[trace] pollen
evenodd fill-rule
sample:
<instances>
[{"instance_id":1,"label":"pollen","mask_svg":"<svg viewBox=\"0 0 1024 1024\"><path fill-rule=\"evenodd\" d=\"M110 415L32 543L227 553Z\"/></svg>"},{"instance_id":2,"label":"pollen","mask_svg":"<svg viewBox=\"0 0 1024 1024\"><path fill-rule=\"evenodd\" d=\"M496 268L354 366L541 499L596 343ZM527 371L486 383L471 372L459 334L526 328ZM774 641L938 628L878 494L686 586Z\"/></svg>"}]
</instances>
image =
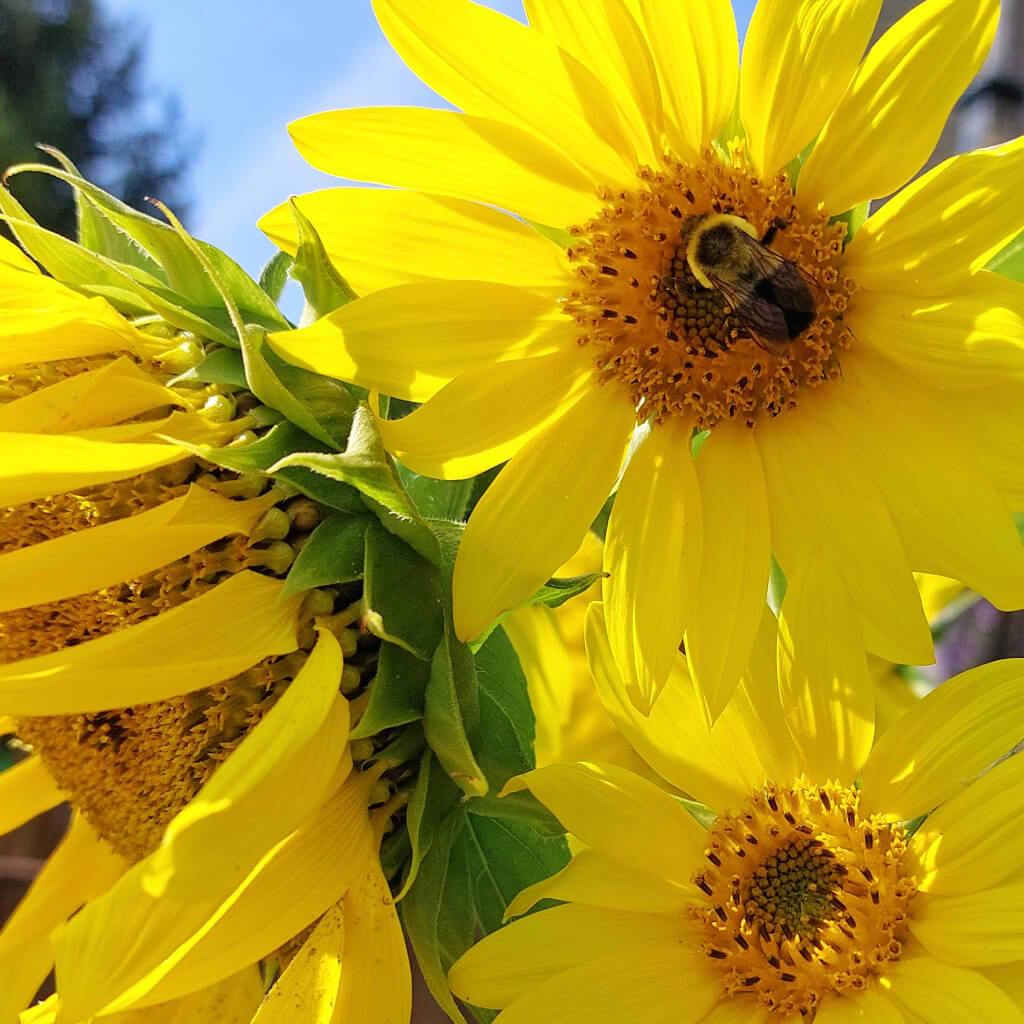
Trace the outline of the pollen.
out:
<instances>
[{"instance_id":1,"label":"pollen","mask_svg":"<svg viewBox=\"0 0 1024 1024\"><path fill-rule=\"evenodd\" d=\"M593 348L603 381L616 381L628 391L640 421L679 415L700 430L736 418L752 426L762 417L773 417L795 406L799 392L841 378L841 354L854 340L842 320L855 286L841 267L846 224L830 222L825 210L809 210L799 205L786 172L764 181L750 171L740 145L733 146L727 163L710 151L694 165L666 159L665 170L642 169L640 189L603 194L604 208L598 217L570 231L575 238L567 253L579 282L563 306L579 325L578 343ZM775 254L794 264L815 289L815 316L804 331L784 345L766 343L720 290L700 284L687 259L686 227L695 217L725 213L746 222Z\"/></svg>"},{"instance_id":2,"label":"pollen","mask_svg":"<svg viewBox=\"0 0 1024 1024\"><path fill-rule=\"evenodd\" d=\"M824 996L862 990L883 965L900 957L907 934L909 908L917 891L913 879L902 870L907 838L901 825L859 816L857 791L831 783L819 787L800 779L791 789L770 785L752 796L739 813L720 816L712 827L705 855L707 867L693 880L707 899L693 911L706 929L701 949L720 978L724 995L754 1000L780 1018L792 1014L811 1015Z\"/></svg>"}]
</instances>

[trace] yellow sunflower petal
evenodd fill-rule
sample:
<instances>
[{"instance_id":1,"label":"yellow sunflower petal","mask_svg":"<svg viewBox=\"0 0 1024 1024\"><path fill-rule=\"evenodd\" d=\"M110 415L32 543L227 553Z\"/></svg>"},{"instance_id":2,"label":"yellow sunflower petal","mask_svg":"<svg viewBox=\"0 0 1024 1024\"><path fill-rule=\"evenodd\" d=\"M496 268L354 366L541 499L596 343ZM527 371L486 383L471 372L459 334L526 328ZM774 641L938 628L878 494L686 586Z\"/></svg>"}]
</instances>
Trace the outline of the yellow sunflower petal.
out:
<instances>
[{"instance_id":1,"label":"yellow sunflower petal","mask_svg":"<svg viewBox=\"0 0 1024 1024\"><path fill-rule=\"evenodd\" d=\"M778 651L778 683L782 702L803 770L810 778L821 780L837 779L845 785L854 782L871 747L874 730L874 688L855 618L843 581L826 558L819 555L812 558L801 571L790 577L781 612Z\"/></svg>"},{"instance_id":2,"label":"yellow sunflower petal","mask_svg":"<svg viewBox=\"0 0 1024 1024\"><path fill-rule=\"evenodd\" d=\"M687 622L685 642L687 657L706 721L713 722L722 712L747 665L761 619L767 589L771 552L764 471L753 432L744 426L730 428L720 425L700 450L696 463L702 508L703 551L694 609Z\"/></svg>"},{"instance_id":3,"label":"yellow sunflower petal","mask_svg":"<svg viewBox=\"0 0 1024 1024\"><path fill-rule=\"evenodd\" d=\"M316 114L292 123L288 128L298 150L312 165L326 172L359 181L410 188L422 192L497 206L539 223L561 225L583 222L593 216L599 205L593 181L567 157L529 131L485 117L474 117L454 111L396 107L350 109Z\"/></svg>"},{"instance_id":4,"label":"yellow sunflower petal","mask_svg":"<svg viewBox=\"0 0 1024 1024\"><path fill-rule=\"evenodd\" d=\"M1010 995L1018 1007L1024 1006L1024 960L991 966L980 969L982 973Z\"/></svg>"},{"instance_id":5,"label":"yellow sunflower petal","mask_svg":"<svg viewBox=\"0 0 1024 1024\"><path fill-rule=\"evenodd\" d=\"M576 345L552 355L512 361L467 371L446 385L425 404L399 420L377 420L384 446L416 473L442 479L461 479L473 476L512 457L532 436L569 410L579 399L582 388L597 385L592 360Z\"/></svg>"},{"instance_id":6,"label":"yellow sunflower petal","mask_svg":"<svg viewBox=\"0 0 1024 1024\"><path fill-rule=\"evenodd\" d=\"M327 911L272 989L252 1024L344 1024L357 1021L361 1024L408 1024L411 1011L411 983L408 954L391 895L374 856L364 865L364 873L339 903Z\"/></svg>"},{"instance_id":7,"label":"yellow sunflower petal","mask_svg":"<svg viewBox=\"0 0 1024 1024\"><path fill-rule=\"evenodd\" d=\"M620 1024L624 1021L642 1021L646 1024L697 1024L720 997L721 987L718 977L688 949L677 943L608 955L572 967L522 994L504 1009L495 1024L535 1024L540 1020L556 1020L561 1024Z\"/></svg>"},{"instance_id":8,"label":"yellow sunflower petal","mask_svg":"<svg viewBox=\"0 0 1024 1024\"><path fill-rule=\"evenodd\" d=\"M270 656L288 653L296 648L297 611L303 595L281 596L283 582L247 570L233 576L206 593L143 622L72 647L0 666L0 706L15 715L49 715L93 711L167 699L226 679Z\"/></svg>"},{"instance_id":9,"label":"yellow sunflower petal","mask_svg":"<svg viewBox=\"0 0 1024 1024\"><path fill-rule=\"evenodd\" d=\"M607 184L628 184L633 178L636 163L635 152L606 86L593 72L541 34L499 13L463 0L375 0L374 9L382 28L397 52L418 77L467 114L489 117L526 129L561 151L596 182Z\"/></svg>"},{"instance_id":10,"label":"yellow sunflower petal","mask_svg":"<svg viewBox=\"0 0 1024 1024\"><path fill-rule=\"evenodd\" d=\"M320 629L315 647L282 697L254 728L208 782L167 827L160 846L149 858L140 884L153 896L195 901L222 893L238 884L261 853L288 835L318 808L352 762L348 752L349 702L337 692L343 665L340 643L327 629ZM274 814L265 813L268 807L277 808Z\"/></svg>"},{"instance_id":11,"label":"yellow sunflower petal","mask_svg":"<svg viewBox=\"0 0 1024 1024\"><path fill-rule=\"evenodd\" d=\"M762 177L771 176L798 154L816 137L852 79L872 33L881 5L881 0L784 0L773 3L759 3L754 10L744 44L740 91L740 108L747 139L748 154L753 166Z\"/></svg>"},{"instance_id":12,"label":"yellow sunflower petal","mask_svg":"<svg viewBox=\"0 0 1024 1024\"><path fill-rule=\"evenodd\" d=\"M342 977L345 967L346 938L345 915L340 902L327 910L276 982L251 1024L328 1024L332 1021Z\"/></svg>"},{"instance_id":13,"label":"yellow sunflower petal","mask_svg":"<svg viewBox=\"0 0 1024 1024\"><path fill-rule=\"evenodd\" d=\"M162 1020L156 1019L156 1014L165 1009L170 1013L166 1024L249 1024L263 999L264 987L260 971L256 965L250 965L237 974L171 1004L131 1013L104 1018L104 1024L164 1024Z\"/></svg>"},{"instance_id":14,"label":"yellow sunflower petal","mask_svg":"<svg viewBox=\"0 0 1024 1024\"><path fill-rule=\"evenodd\" d=\"M1015 609L1024 604L1024 548L1006 502L991 479L978 469L975 457L976 439L963 436L961 426L951 424L945 394L905 382L897 371L885 372L883 360L877 359L874 370L866 366L854 367L830 406L830 419L870 465L914 569L959 579L1003 609Z\"/></svg>"},{"instance_id":15,"label":"yellow sunflower petal","mask_svg":"<svg viewBox=\"0 0 1024 1024\"><path fill-rule=\"evenodd\" d=\"M561 250L518 219L485 205L400 189L335 188L294 197L292 201L315 226L330 259L359 295L400 284L429 279L482 280L518 285L537 291L547 288L564 291L571 278ZM297 230L287 202L273 209L260 220L259 227L281 248L294 254L297 247Z\"/></svg>"},{"instance_id":16,"label":"yellow sunflower petal","mask_svg":"<svg viewBox=\"0 0 1024 1024\"><path fill-rule=\"evenodd\" d=\"M864 814L882 813L892 820L908 820L933 809L969 785L972 779L1005 754L1020 740L1019 724L1024 714L1024 659L1012 659L980 666L951 679L922 699L900 719L900 727L884 733L865 762L862 778L861 809Z\"/></svg>"},{"instance_id":17,"label":"yellow sunflower petal","mask_svg":"<svg viewBox=\"0 0 1024 1024\"><path fill-rule=\"evenodd\" d=\"M695 597L692 573L685 571L688 566L699 564L701 549L701 501L690 448L691 427L676 418L654 428L634 452L619 487L608 526L605 550L605 569L611 574L601 582L610 645L629 698L644 712L649 711L660 694L675 662L687 617Z\"/></svg>"},{"instance_id":18,"label":"yellow sunflower petal","mask_svg":"<svg viewBox=\"0 0 1024 1024\"><path fill-rule=\"evenodd\" d=\"M858 292L848 314L850 326L858 340L926 384L943 389L977 388L1007 380L1020 381L1024 376L1024 284L984 271L961 278L950 293L922 299L908 292ZM899 278L889 280L889 288L898 283ZM849 361L854 364L861 352Z\"/></svg>"},{"instance_id":19,"label":"yellow sunflower petal","mask_svg":"<svg viewBox=\"0 0 1024 1024\"><path fill-rule=\"evenodd\" d=\"M106 483L134 475L180 459L186 452L168 443L111 443L72 436L6 432L1 436L5 455L0 462L0 504L8 506L79 488Z\"/></svg>"},{"instance_id":20,"label":"yellow sunflower petal","mask_svg":"<svg viewBox=\"0 0 1024 1024\"><path fill-rule=\"evenodd\" d=\"M959 895L978 891L1000 882L1024 864L1024 844L1019 841L1019 824L1024 808L1024 757L1013 756L992 768L969 787L935 810L915 834L908 853L908 863L920 890L939 896Z\"/></svg>"},{"instance_id":21,"label":"yellow sunflower petal","mask_svg":"<svg viewBox=\"0 0 1024 1024\"><path fill-rule=\"evenodd\" d=\"M906 1019L896 1004L878 987L870 987L859 991L854 991L846 995L826 995L816 1009L814 1020L816 1024L902 1024Z\"/></svg>"},{"instance_id":22,"label":"yellow sunflower petal","mask_svg":"<svg viewBox=\"0 0 1024 1024\"><path fill-rule=\"evenodd\" d=\"M823 202L827 210L838 214L868 199L879 198L897 190L920 168L933 150L955 101L977 73L994 37L999 9L998 0L924 0L889 29L870 51L823 130L799 177L798 192L802 200L812 203Z\"/></svg>"},{"instance_id":23,"label":"yellow sunflower petal","mask_svg":"<svg viewBox=\"0 0 1024 1024\"><path fill-rule=\"evenodd\" d=\"M650 766L673 785L715 809L723 810L736 805L770 778L777 780L795 775L771 763L768 772L762 762L768 732L777 731L783 734L781 747L791 752L793 747L779 708L774 663L774 628L772 634L771 684L775 715L754 713L746 694L746 684L740 684L726 709L708 732L684 657L678 655L667 685L648 716L642 714L624 692L608 643L602 605L594 602L587 611L586 644L589 663L601 701L619 729Z\"/></svg>"},{"instance_id":24,"label":"yellow sunflower petal","mask_svg":"<svg viewBox=\"0 0 1024 1024\"><path fill-rule=\"evenodd\" d=\"M453 575L455 628L460 639L477 637L498 615L524 602L571 556L611 490L634 424L634 410L618 396L596 386L582 397L573 408L529 441L498 475L474 510L460 544Z\"/></svg>"},{"instance_id":25,"label":"yellow sunflower petal","mask_svg":"<svg viewBox=\"0 0 1024 1024\"><path fill-rule=\"evenodd\" d=\"M412 1010L411 975L405 941L388 884L374 855L369 865L344 896L342 902L345 919L346 949L339 994L331 1024L346 1024L357 1021L367 1024L407 1024Z\"/></svg>"},{"instance_id":26,"label":"yellow sunflower petal","mask_svg":"<svg viewBox=\"0 0 1024 1024\"><path fill-rule=\"evenodd\" d=\"M663 122L661 96L657 72L647 43L627 4L620 0L595 0L585 5L558 0L525 0L524 5L529 24L571 54L592 71L605 83L618 110L641 163L651 164L663 156L661 135Z\"/></svg>"},{"instance_id":27,"label":"yellow sunflower petal","mask_svg":"<svg viewBox=\"0 0 1024 1024\"><path fill-rule=\"evenodd\" d=\"M525 992L568 969L605 955L626 954L635 949L651 950L677 942L693 928L680 914L642 914L577 904L566 904L523 918L491 934L467 951L451 968L448 979L454 994L473 1005L502 1008Z\"/></svg>"},{"instance_id":28,"label":"yellow sunflower petal","mask_svg":"<svg viewBox=\"0 0 1024 1024\"><path fill-rule=\"evenodd\" d=\"M71 433L93 427L117 423L160 406L180 404L180 399L173 391L160 385L129 359L122 357L97 370L78 374L31 393L0 407L0 431L12 431L28 433Z\"/></svg>"},{"instance_id":29,"label":"yellow sunflower petal","mask_svg":"<svg viewBox=\"0 0 1024 1024\"><path fill-rule=\"evenodd\" d=\"M187 902L151 897L140 884L147 862L137 864L105 895L89 904L54 936L59 990L63 1001L61 1020L77 1021L101 1010L109 1012L164 1002L197 991L266 956L319 917L345 893L372 851L373 835L366 811L368 792L366 778L353 777L301 827L267 853L235 891L222 900Z\"/></svg>"},{"instance_id":30,"label":"yellow sunflower petal","mask_svg":"<svg viewBox=\"0 0 1024 1024\"><path fill-rule=\"evenodd\" d=\"M701 1019L700 1024L765 1024L771 1019L771 1012L767 1008L750 1006L749 1001L742 998L735 999L723 998Z\"/></svg>"},{"instance_id":31,"label":"yellow sunflower petal","mask_svg":"<svg viewBox=\"0 0 1024 1024\"><path fill-rule=\"evenodd\" d=\"M650 782L616 766L581 763L555 764L523 774L509 781L505 793L527 789L551 810L564 826L583 843L628 866L633 866L682 885L690 884L690 860L686 851L703 848L706 834L693 818L669 795Z\"/></svg>"},{"instance_id":32,"label":"yellow sunflower petal","mask_svg":"<svg viewBox=\"0 0 1024 1024\"><path fill-rule=\"evenodd\" d=\"M921 293L932 294L963 286L965 270L978 271L1024 228L1024 196L1018 186L1024 175L1024 137L1002 145L954 156L912 181L865 222L844 253L845 269L862 288L881 291L892 288L895 279Z\"/></svg>"},{"instance_id":33,"label":"yellow sunflower petal","mask_svg":"<svg viewBox=\"0 0 1024 1024\"><path fill-rule=\"evenodd\" d=\"M193 484L185 495L145 512L21 548L0 555L0 612L57 600L96 590L156 569L228 534L249 532L278 496L275 492L247 501L234 501Z\"/></svg>"},{"instance_id":34,"label":"yellow sunflower petal","mask_svg":"<svg viewBox=\"0 0 1024 1024\"><path fill-rule=\"evenodd\" d=\"M0 1021L12 1020L29 1003L51 968L53 959L50 943L50 931L76 912L83 903L105 891L127 867L96 834L82 816L75 815L66 834L33 881L26 895L0 931L0 975L5 979L0 989Z\"/></svg>"},{"instance_id":35,"label":"yellow sunflower petal","mask_svg":"<svg viewBox=\"0 0 1024 1024\"><path fill-rule=\"evenodd\" d=\"M864 642L870 651L898 664L927 664L934 659L931 636L908 560L886 504L870 469L839 430L826 421L832 404L810 402L795 415L783 415L758 429L757 438L764 462L772 520L772 547L785 573L796 574L814 550L820 550L839 571L861 620Z\"/></svg>"},{"instance_id":36,"label":"yellow sunflower petal","mask_svg":"<svg viewBox=\"0 0 1024 1024\"><path fill-rule=\"evenodd\" d=\"M569 721L574 698L572 682L575 668L575 660L559 627L559 620L554 609L538 604L524 607L509 614L502 621L502 626L514 647L526 678L530 702L535 718L534 748L538 767L562 759L564 732Z\"/></svg>"},{"instance_id":37,"label":"yellow sunflower petal","mask_svg":"<svg viewBox=\"0 0 1024 1024\"><path fill-rule=\"evenodd\" d=\"M1005 384L964 392L947 392L943 396L947 404L949 422L959 423L964 436L970 438L976 464L991 480L996 481L1012 512L1016 514L1024 512L1024 460L1019 457L1024 448L1024 417L1020 416L1020 387L1016 384Z\"/></svg>"},{"instance_id":38,"label":"yellow sunflower petal","mask_svg":"<svg viewBox=\"0 0 1024 1024\"><path fill-rule=\"evenodd\" d=\"M132 350L144 338L102 298L85 299L49 278L30 278L27 290L25 276L3 273L0 277L0 373L28 364ZM43 287L38 281L48 282Z\"/></svg>"},{"instance_id":39,"label":"yellow sunflower petal","mask_svg":"<svg viewBox=\"0 0 1024 1024\"><path fill-rule=\"evenodd\" d=\"M16 732L16 725L15 718L12 716L0 715L0 737Z\"/></svg>"},{"instance_id":40,"label":"yellow sunflower petal","mask_svg":"<svg viewBox=\"0 0 1024 1024\"><path fill-rule=\"evenodd\" d=\"M517 917L525 913L543 899L549 899L641 913L666 914L682 910L692 897L692 886L682 886L647 872L636 870L624 871L621 863L596 850L585 848L576 854L566 867L553 876L522 890L507 908L506 918Z\"/></svg>"},{"instance_id":41,"label":"yellow sunflower petal","mask_svg":"<svg viewBox=\"0 0 1024 1024\"><path fill-rule=\"evenodd\" d=\"M916 897L909 923L911 932L931 954L944 962L968 967L990 965L1024 959L1024 879L1019 874L999 884L977 891L955 895L922 894Z\"/></svg>"},{"instance_id":42,"label":"yellow sunflower petal","mask_svg":"<svg viewBox=\"0 0 1024 1024\"><path fill-rule=\"evenodd\" d=\"M953 966L931 957L917 956L899 960L885 966L880 984L884 994L897 1003L907 1020L929 1024L978 1024L983 1021L1018 1024L1024 1020L1024 1014L1006 992L978 971Z\"/></svg>"},{"instance_id":43,"label":"yellow sunflower petal","mask_svg":"<svg viewBox=\"0 0 1024 1024\"><path fill-rule=\"evenodd\" d=\"M270 345L284 358L296 365L407 400L423 402L461 372L503 360L556 353L573 344L575 327L551 299L514 286L476 281L423 281L386 289L352 302L304 329L269 335Z\"/></svg>"},{"instance_id":44,"label":"yellow sunflower petal","mask_svg":"<svg viewBox=\"0 0 1024 1024\"><path fill-rule=\"evenodd\" d=\"M6 264L4 270L12 269L37 275L41 279L42 275L36 264L13 242L6 238L0 238L0 264Z\"/></svg>"},{"instance_id":45,"label":"yellow sunflower petal","mask_svg":"<svg viewBox=\"0 0 1024 1024\"><path fill-rule=\"evenodd\" d=\"M629 0L638 17L653 55L662 89L666 120L666 136L671 150L683 159L697 159L717 135L732 112L736 93L738 73L738 40L732 7L727 0L708 0L704 2L680 4L671 0Z\"/></svg>"},{"instance_id":46,"label":"yellow sunflower petal","mask_svg":"<svg viewBox=\"0 0 1024 1024\"><path fill-rule=\"evenodd\" d=\"M12 767L0 772L0 836L19 827L38 815L63 802L66 798L57 786L54 779L39 757L30 757Z\"/></svg>"}]
</instances>

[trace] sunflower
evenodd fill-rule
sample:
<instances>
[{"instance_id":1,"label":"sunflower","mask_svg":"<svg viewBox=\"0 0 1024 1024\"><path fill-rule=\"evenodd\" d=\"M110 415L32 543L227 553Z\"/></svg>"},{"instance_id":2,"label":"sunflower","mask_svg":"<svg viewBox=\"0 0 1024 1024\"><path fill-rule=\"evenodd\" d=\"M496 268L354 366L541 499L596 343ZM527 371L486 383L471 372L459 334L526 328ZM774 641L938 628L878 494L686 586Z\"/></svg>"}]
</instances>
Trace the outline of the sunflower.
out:
<instances>
[{"instance_id":1,"label":"sunflower","mask_svg":"<svg viewBox=\"0 0 1024 1024\"><path fill-rule=\"evenodd\" d=\"M1024 1020L1019 980L1024 958L1018 913L1024 848L1016 825L1024 795L1024 758L1007 755L1020 738L1024 698L1024 661L995 662L952 679L910 708L871 750L871 710L849 705L843 693L847 675L866 671L863 653L846 643L814 643L807 634L809 605L822 591L800 593L797 620L781 623L778 679L775 672L775 620L767 615L748 672L710 733L700 722L697 696L680 655L672 682L647 719L622 697L599 603L588 620L588 650L602 698L640 751L666 779L701 802L685 806L645 780L614 766L583 763L547 766L513 780L506 790L527 789L554 813L583 846L563 872L520 893L508 916L522 915L543 898L563 903L519 919L480 941L449 972L453 991L470 1004L501 1009L500 1024L578 1021L682 1024L691 1021L853 1020L955 1022Z\"/></svg>"},{"instance_id":2,"label":"sunflower","mask_svg":"<svg viewBox=\"0 0 1024 1024\"><path fill-rule=\"evenodd\" d=\"M738 43L729 1L605 0L599 4L527 1L528 26L465 0L375 0L378 21L409 67L459 110L368 108L316 114L290 126L301 153L320 170L401 189L339 188L299 198L298 205L319 228L333 260L363 297L303 330L274 337L276 351L295 363L424 405L403 419L380 421L385 444L415 472L443 478L469 477L508 460L468 522L455 570L456 627L463 639L479 635L499 613L519 605L569 556L619 480L607 538L603 595L616 663L632 700L647 709L670 674L681 640L707 717L720 713L753 648L773 555L788 576L821 551L842 576L868 648L893 663L927 664L934 650L911 571L927 571L963 581L1004 609L1024 605L1024 552L1011 513L1024 509L1019 409L1024 286L982 268L1024 225L1024 140L951 158L906 186L926 161L954 102L980 66L995 32L998 0L923 0L866 50L880 4L761 1L753 15L738 75ZM261 223L284 248L295 248L295 231L282 208ZM897 196L860 226L868 202L903 187Z\"/></svg>"},{"instance_id":3,"label":"sunflower","mask_svg":"<svg viewBox=\"0 0 1024 1024\"><path fill-rule=\"evenodd\" d=\"M377 849L396 806L384 774L393 764L377 759L372 739L349 740L375 668L379 641L362 628L361 585L289 589L283 577L325 512L317 502L279 487L263 473L236 473L195 455L195 446L247 448L260 404L244 387L207 384L188 375L206 354L201 340L156 323L145 333L100 299L84 297L47 276L8 242L0 240L0 597L0 737L14 735L30 755L0 775L0 834L67 800L74 811L69 831L0 933L0 1020L24 1010L55 962L58 996L26 1013L26 1020L86 1021L97 1013L152 1007L160 1019L189 1021L408 1020L410 996L408 958ZM282 971L270 991L257 963Z\"/></svg>"}]
</instances>

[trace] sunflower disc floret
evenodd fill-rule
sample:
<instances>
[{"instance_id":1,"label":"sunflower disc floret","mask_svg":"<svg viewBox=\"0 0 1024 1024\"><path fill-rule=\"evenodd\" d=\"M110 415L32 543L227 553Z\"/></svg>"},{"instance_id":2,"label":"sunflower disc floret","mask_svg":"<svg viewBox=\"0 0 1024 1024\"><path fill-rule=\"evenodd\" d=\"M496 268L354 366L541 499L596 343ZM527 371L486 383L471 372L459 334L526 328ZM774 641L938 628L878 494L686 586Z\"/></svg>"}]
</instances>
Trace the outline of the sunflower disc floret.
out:
<instances>
[{"instance_id":1,"label":"sunflower disc floret","mask_svg":"<svg viewBox=\"0 0 1024 1024\"><path fill-rule=\"evenodd\" d=\"M739 812L720 816L712 827L704 856L708 866L694 880L709 904L692 909L708 933L700 949L720 971L724 996L750 995L779 1015L811 1012L826 994L862 990L881 965L899 958L907 933L908 910L917 890L902 866L907 844L903 825L883 822L878 816L860 817L857 790L834 783L817 786L800 779L790 788L770 784L751 797Z\"/></svg>"}]
</instances>

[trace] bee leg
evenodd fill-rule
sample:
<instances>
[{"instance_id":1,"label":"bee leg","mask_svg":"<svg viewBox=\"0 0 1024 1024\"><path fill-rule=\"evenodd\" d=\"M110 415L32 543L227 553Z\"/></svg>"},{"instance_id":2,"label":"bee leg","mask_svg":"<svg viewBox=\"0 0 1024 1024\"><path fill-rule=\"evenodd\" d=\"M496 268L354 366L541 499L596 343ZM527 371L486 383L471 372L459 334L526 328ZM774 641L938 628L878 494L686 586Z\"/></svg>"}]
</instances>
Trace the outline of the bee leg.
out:
<instances>
[{"instance_id":1,"label":"bee leg","mask_svg":"<svg viewBox=\"0 0 1024 1024\"><path fill-rule=\"evenodd\" d=\"M761 245L769 246L774 238L777 231L785 229L788 225L787 221L780 217L775 217L773 221L765 233L761 240Z\"/></svg>"}]
</instances>

